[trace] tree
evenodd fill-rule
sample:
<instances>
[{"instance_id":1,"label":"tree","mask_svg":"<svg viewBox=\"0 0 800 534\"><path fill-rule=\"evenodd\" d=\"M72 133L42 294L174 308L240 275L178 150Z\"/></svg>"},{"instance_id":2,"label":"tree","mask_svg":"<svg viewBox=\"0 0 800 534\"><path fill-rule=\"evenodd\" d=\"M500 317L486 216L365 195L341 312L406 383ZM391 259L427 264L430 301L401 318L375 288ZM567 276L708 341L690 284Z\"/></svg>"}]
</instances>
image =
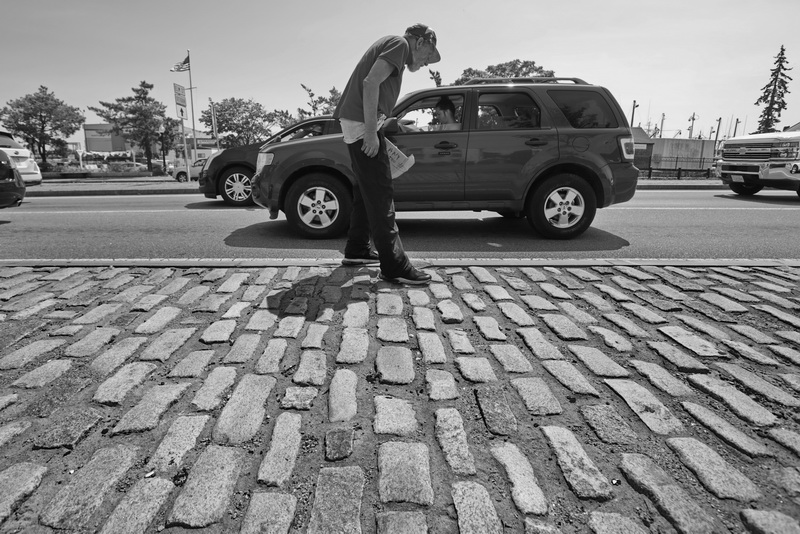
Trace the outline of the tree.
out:
<instances>
[{"instance_id":1,"label":"tree","mask_svg":"<svg viewBox=\"0 0 800 534\"><path fill-rule=\"evenodd\" d=\"M41 85L37 92L8 102L6 107L0 110L0 118L9 130L24 141L34 153L38 154L43 163L47 162L48 147L55 149L66 145L66 138L78 131L84 122L85 118L79 108L67 105L62 101L56 98L53 92L49 92L47 87Z\"/></svg>"},{"instance_id":2,"label":"tree","mask_svg":"<svg viewBox=\"0 0 800 534\"><path fill-rule=\"evenodd\" d=\"M473 78L492 78L533 77L537 76L546 77L554 76L554 71L545 69L539 66L533 61L523 61L516 59L508 62L488 66L483 70L471 68L465 69L462 74L452 85L462 85Z\"/></svg>"},{"instance_id":3,"label":"tree","mask_svg":"<svg viewBox=\"0 0 800 534\"><path fill-rule=\"evenodd\" d=\"M334 87L330 88L328 97L317 96L310 88L303 84L300 86L307 92L309 100L307 104L309 111L298 107L297 115L299 120L321 115L328 115L333 113L341 97L341 93Z\"/></svg>"},{"instance_id":4,"label":"tree","mask_svg":"<svg viewBox=\"0 0 800 534\"><path fill-rule=\"evenodd\" d=\"M442 80L440 72L429 69L430 79L434 81L436 87L441 87L442 85Z\"/></svg>"},{"instance_id":5,"label":"tree","mask_svg":"<svg viewBox=\"0 0 800 534\"><path fill-rule=\"evenodd\" d=\"M167 169L166 158L167 154L172 150L176 148L176 141L180 125L180 121L167 116L163 122L162 128L159 133L157 139L164 169Z\"/></svg>"},{"instance_id":6,"label":"tree","mask_svg":"<svg viewBox=\"0 0 800 534\"><path fill-rule=\"evenodd\" d=\"M255 143L263 140L270 134L270 129L273 124L271 117L261 104L253 101L252 99L228 98L215 103L217 133L222 147L227 148ZM213 127L211 106L201 112L200 120L211 132Z\"/></svg>"},{"instance_id":7,"label":"tree","mask_svg":"<svg viewBox=\"0 0 800 534\"><path fill-rule=\"evenodd\" d=\"M153 146L159 139L159 133L166 118L166 106L150 96L150 91L155 85L142 81L138 87L132 88L134 95L125 97L117 98L115 102L100 102L101 107L88 107L110 124L115 134L121 135L134 147L138 146L143 149L149 170L152 170Z\"/></svg>"},{"instance_id":8,"label":"tree","mask_svg":"<svg viewBox=\"0 0 800 534\"><path fill-rule=\"evenodd\" d=\"M785 48L782 44L779 53L776 57L774 62L775 66L770 72L770 80L762 89L762 95L755 103L755 105L766 104L759 119L759 123L757 133L761 133L774 132L782 111L786 109L785 95L789 93L788 88L788 81L792 80L786 72L793 69L787 67L788 63L785 54Z\"/></svg>"}]
</instances>

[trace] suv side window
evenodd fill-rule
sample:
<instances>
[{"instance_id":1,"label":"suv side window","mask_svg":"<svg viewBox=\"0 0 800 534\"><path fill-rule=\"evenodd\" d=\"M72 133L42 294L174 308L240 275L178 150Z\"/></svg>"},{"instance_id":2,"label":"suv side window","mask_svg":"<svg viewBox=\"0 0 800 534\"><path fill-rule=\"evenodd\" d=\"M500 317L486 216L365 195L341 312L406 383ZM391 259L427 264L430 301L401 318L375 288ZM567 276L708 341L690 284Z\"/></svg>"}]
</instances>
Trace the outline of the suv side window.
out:
<instances>
[{"instance_id":1,"label":"suv side window","mask_svg":"<svg viewBox=\"0 0 800 534\"><path fill-rule=\"evenodd\" d=\"M577 129L608 128L618 128L618 123L611 108L602 95L594 91L574 90L549 90L548 93L572 126Z\"/></svg>"},{"instance_id":2,"label":"suv side window","mask_svg":"<svg viewBox=\"0 0 800 534\"><path fill-rule=\"evenodd\" d=\"M541 113L539 107L528 94L521 92L504 92L502 93L480 93L478 102L477 130L518 129L541 128Z\"/></svg>"},{"instance_id":3,"label":"suv side window","mask_svg":"<svg viewBox=\"0 0 800 534\"><path fill-rule=\"evenodd\" d=\"M460 94L438 94L434 96L425 97L411 104L397 119L403 133L445 131L461 131L463 122L464 95ZM444 124L440 121L436 113L437 107L448 106L453 105L455 122Z\"/></svg>"}]
</instances>

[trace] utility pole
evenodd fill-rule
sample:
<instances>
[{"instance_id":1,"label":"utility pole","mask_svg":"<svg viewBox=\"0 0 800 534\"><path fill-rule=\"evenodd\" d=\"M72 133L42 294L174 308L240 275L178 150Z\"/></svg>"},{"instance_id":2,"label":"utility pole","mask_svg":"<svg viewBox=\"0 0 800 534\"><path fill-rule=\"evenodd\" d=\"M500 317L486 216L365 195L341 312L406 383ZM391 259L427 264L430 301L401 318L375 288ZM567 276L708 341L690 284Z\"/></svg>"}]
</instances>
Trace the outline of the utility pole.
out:
<instances>
[{"instance_id":1,"label":"utility pole","mask_svg":"<svg viewBox=\"0 0 800 534\"><path fill-rule=\"evenodd\" d=\"M698 118L694 112L693 112L692 116L688 119L691 123L690 128L689 126L689 131L688 135L689 139L691 139L693 134L694 123L697 118Z\"/></svg>"},{"instance_id":2,"label":"utility pole","mask_svg":"<svg viewBox=\"0 0 800 534\"><path fill-rule=\"evenodd\" d=\"M666 114L662 113L660 130L659 133L659 138L662 138L663 129L664 125L665 115Z\"/></svg>"},{"instance_id":3,"label":"utility pole","mask_svg":"<svg viewBox=\"0 0 800 534\"><path fill-rule=\"evenodd\" d=\"M209 101L211 109L212 127L213 134L216 142L216 147L218 151L220 148L219 144L219 140L217 131L216 116L213 100L209 96Z\"/></svg>"},{"instance_id":4,"label":"utility pole","mask_svg":"<svg viewBox=\"0 0 800 534\"><path fill-rule=\"evenodd\" d=\"M634 126L634 121L635 109L640 106L636 103L636 100L634 100L633 103L633 105L631 117L631 128L635 127Z\"/></svg>"},{"instance_id":5,"label":"utility pole","mask_svg":"<svg viewBox=\"0 0 800 534\"><path fill-rule=\"evenodd\" d=\"M716 133L714 145L714 146L716 150L719 134L719 130L721 126L721 123L722 117L718 118L717 123Z\"/></svg>"}]
</instances>

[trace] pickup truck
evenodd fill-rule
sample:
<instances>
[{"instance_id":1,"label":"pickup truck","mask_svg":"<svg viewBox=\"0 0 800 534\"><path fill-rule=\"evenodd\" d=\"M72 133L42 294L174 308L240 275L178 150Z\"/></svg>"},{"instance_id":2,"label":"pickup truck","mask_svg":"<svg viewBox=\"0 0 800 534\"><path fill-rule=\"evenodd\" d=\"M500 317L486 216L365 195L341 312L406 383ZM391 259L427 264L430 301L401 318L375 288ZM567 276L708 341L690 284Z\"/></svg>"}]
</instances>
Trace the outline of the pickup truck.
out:
<instances>
[{"instance_id":1,"label":"pickup truck","mask_svg":"<svg viewBox=\"0 0 800 534\"><path fill-rule=\"evenodd\" d=\"M766 187L794 191L800 196L800 124L782 132L744 135L731 138L723 142L718 149L718 158L715 168L715 175L735 193L744 196L754 195Z\"/></svg>"}]
</instances>

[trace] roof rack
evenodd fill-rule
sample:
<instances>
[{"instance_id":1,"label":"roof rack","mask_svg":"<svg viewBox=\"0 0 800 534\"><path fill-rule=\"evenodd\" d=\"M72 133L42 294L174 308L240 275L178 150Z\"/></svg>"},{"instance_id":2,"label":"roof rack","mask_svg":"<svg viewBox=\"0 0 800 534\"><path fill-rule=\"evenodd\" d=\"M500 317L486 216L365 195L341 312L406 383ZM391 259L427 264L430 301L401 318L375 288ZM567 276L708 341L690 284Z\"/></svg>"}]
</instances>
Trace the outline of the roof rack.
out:
<instances>
[{"instance_id":1,"label":"roof rack","mask_svg":"<svg viewBox=\"0 0 800 534\"><path fill-rule=\"evenodd\" d=\"M570 82L577 85L589 85L587 82L579 78L569 77L509 77L507 78L473 78L464 83L467 85L490 84L503 83L557 83Z\"/></svg>"}]
</instances>

